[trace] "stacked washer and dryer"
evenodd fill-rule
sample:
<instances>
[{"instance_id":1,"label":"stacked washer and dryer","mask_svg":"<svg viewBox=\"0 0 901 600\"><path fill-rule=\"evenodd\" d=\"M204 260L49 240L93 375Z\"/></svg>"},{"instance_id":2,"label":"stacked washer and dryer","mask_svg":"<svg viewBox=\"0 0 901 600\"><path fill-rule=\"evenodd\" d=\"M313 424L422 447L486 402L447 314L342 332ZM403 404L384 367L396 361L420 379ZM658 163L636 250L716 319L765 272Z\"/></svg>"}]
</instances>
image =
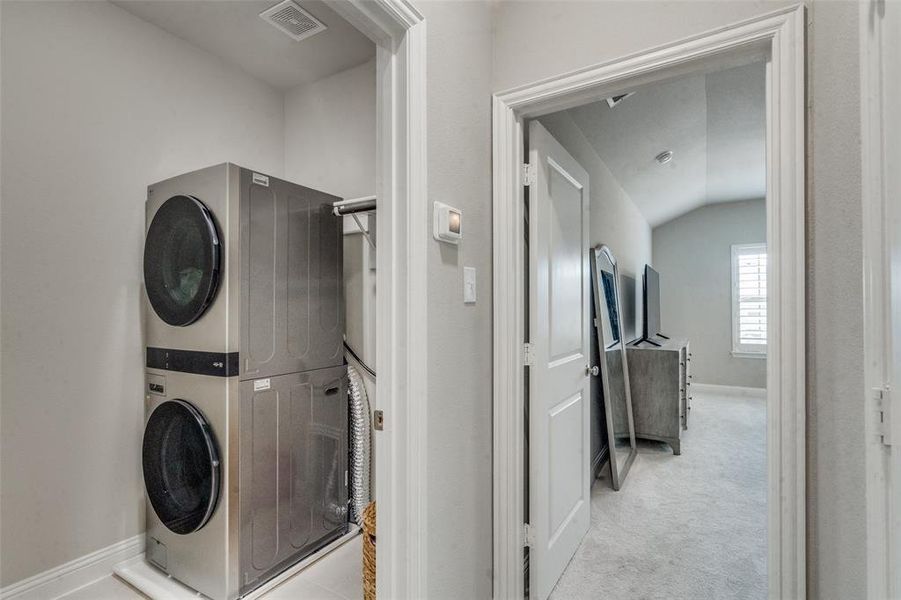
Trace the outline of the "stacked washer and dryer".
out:
<instances>
[{"instance_id":1,"label":"stacked washer and dryer","mask_svg":"<svg viewBox=\"0 0 901 600\"><path fill-rule=\"evenodd\" d=\"M339 198L230 164L222 164L149 185L146 206L147 229L144 256L147 419L143 443L143 469L148 499L146 560L181 582L215 600L231 600L241 596L348 531L347 451L348 413L343 345L342 224L331 208Z\"/></svg>"}]
</instances>

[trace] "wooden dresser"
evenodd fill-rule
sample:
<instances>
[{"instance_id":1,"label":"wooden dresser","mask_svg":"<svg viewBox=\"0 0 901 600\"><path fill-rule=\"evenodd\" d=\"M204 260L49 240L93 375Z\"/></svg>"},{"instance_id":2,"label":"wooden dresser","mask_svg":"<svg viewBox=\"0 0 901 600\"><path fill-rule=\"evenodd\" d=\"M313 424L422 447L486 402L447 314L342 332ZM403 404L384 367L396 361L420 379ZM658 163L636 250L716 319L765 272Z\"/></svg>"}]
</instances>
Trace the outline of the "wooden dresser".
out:
<instances>
[{"instance_id":1,"label":"wooden dresser","mask_svg":"<svg viewBox=\"0 0 901 600\"><path fill-rule=\"evenodd\" d=\"M677 456L681 453L680 443L681 431L687 429L691 402L691 377L690 370L691 354L688 340L682 339L661 340L663 345L658 347L646 342L627 345L627 355L635 432L636 437L664 442L670 445Z\"/></svg>"}]
</instances>

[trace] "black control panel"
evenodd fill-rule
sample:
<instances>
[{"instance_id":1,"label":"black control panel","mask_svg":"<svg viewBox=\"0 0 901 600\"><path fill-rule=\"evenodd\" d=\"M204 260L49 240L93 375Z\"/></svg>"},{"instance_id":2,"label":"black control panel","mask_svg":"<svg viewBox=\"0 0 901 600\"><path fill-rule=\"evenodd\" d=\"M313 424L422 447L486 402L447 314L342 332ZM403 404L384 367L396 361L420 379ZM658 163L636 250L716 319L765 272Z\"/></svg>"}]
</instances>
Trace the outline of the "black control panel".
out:
<instances>
[{"instance_id":1,"label":"black control panel","mask_svg":"<svg viewBox=\"0 0 901 600\"><path fill-rule=\"evenodd\" d=\"M239 367L239 352L223 353L169 349L148 347L146 353L146 368L160 369L195 374L226 377L237 376Z\"/></svg>"}]
</instances>

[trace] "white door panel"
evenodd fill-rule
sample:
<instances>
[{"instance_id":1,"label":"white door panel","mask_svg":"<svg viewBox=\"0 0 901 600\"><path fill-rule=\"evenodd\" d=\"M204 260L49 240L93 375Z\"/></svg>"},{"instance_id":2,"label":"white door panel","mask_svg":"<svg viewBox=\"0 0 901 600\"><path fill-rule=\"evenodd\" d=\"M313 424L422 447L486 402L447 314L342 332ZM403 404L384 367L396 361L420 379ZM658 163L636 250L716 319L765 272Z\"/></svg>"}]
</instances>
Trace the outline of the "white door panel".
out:
<instances>
[{"instance_id":1,"label":"white door panel","mask_svg":"<svg viewBox=\"0 0 901 600\"><path fill-rule=\"evenodd\" d=\"M550 204L548 214L549 247L547 257L549 264L549 309L548 313L550 342L550 357L552 361L578 358L583 352L584 336L581 320L572 317L584 310L581 285L584 254L582 247L582 188L578 181L574 181L549 155L546 160L547 166L547 199Z\"/></svg>"},{"instance_id":2,"label":"white door panel","mask_svg":"<svg viewBox=\"0 0 901 600\"><path fill-rule=\"evenodd\" d=\"M537 173L529 192L529 260L530 336L534 355L529 378L529 521L534 535L529 560L530 598L540 600L548 597L589 527L590 462L589 379L586 371L589 362L590 284L588 231L589 183L587 173L538 122L532 122L529 129L530 163Z\"/></svg>"},{"instance_id":3,"label":"white door panel","mask_svg":"<svg viewBox=\"0 0 901 600\"><path fill-rule=\"evenodd\" d=\"M571 434L581 428L582 414L584 399L580 393L560 403L550 411L548 421L550 463L554 468L549 474L549 530L550 546L557 539L582 506L585 499L582 488L581 463L570 459L574 457L581 457L583 451L581 436Z\"/></svg>"}]
</instances>

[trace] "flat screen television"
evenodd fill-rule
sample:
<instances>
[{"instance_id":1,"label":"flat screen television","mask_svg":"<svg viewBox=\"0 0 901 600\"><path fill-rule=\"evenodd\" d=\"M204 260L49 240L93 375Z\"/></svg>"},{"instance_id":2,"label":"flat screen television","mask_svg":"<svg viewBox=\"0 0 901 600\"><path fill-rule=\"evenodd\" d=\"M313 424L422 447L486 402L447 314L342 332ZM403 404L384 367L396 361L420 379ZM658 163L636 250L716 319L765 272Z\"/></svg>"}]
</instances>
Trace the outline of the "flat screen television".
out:
<instances>
[{"instance_id":1,"label":"flat screen television","mask_svg":"<svg viewBox=\"0 0 901 600\"><path fill-rule=\"evenodd\" d=\"M649 265L645 265L643 280L643 334L642 339L638 342L648 342L659 346L658 338L670 339L661 333L660 300L660 292L659 273Z\"/></svg>"}]
</instances>

